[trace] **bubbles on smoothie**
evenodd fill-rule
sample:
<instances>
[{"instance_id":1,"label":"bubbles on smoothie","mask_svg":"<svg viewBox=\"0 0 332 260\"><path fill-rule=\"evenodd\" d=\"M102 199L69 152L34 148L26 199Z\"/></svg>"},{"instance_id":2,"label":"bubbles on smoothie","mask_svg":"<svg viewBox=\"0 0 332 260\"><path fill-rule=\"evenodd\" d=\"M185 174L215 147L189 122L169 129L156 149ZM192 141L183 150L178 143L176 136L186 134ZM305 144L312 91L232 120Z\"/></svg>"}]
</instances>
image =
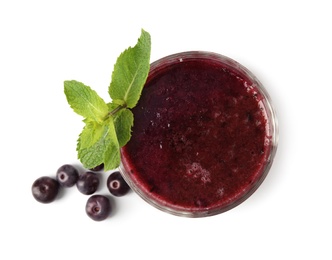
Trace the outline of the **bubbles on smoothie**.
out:
<instances>
[{"instance_id":1,"label":"bubbles on smoothie","mask_svg":"<svg viewBox=\"0 0 332 260\"><path fill-rule=\"evenodd\" d=\"M218 197L222 197L224 194L224 188L222 187L216 190L218 191L216 192Z\"/></svg>"},{"instance_id":2,"label":"bubbles on smoothie","mask_svg":"<svg viewBox=\"0 0 332 260\"><path fill-rule=\"evenodd\" d=\"M253 86L246 81L244 81L244 86L247 90L247 92L250 92L253 88Z\"/></svg>"},{"instance_id":3,"label":"bubbles on smoothie","mask_svg":"<svg viewBox=\"0 0 332 260\"><path fill-rule=\"evenodd\" d=\"M263 123L259 120L256 120L255 123L256 126L259 126Z\"/></svg>"},{"instance_id":4,"label":"bubbles on smoothie","mask_svg":"<svg viewBox=\"0 0 332 260\"><path fill-rule=\"evenodd\" d=\"M211 176L210 172L202 167L200 163L194 162L191 164L187 164L186 167L186 175L194 179L199 179L202 183L206 184L205 183L211 182Z\"/></svg>"},{"instance_id":5,"label":"bubbles on smoothie","mask_svg":"<svg viewBox=\"0 0 332 260\"><path fill-rule=\"evenodd\" d=\"M270 145L270 141L272 141L267 137L265 137L264 140L264 146L269 146Z\"/></svg>"},{"instance_id":6,"label":"bubbles on smoothie","mask_svg":"<svg viewBox=\"0 0 332 260\"><path fill-rule=\"evenodd\" d=\"M231 169L233 173L237 173L239 171L239 167L235 167L231 168Z\"/></svg>"},{"instance_id":7,"label":"bubbles on smoothie","mask_svg":"<svg viewBox=\"0 0 332 260\"><path fill-rule=\"evenodd\" d=\"M208 204L206 200L202 199L198 199L194 202L196 207L202 208L207 207Z\"/></svg>"},{"instance_id":8,"label":"bubbles on smoothie","mask_svg":"<svg viewBox=\"0 0 332 260\"><path fill-rule=\"evenodd\" d=\"M213 114L213 118L215 119L219 117L222 113L221 111L215 111Z\"/></svg>"}]
</instances>

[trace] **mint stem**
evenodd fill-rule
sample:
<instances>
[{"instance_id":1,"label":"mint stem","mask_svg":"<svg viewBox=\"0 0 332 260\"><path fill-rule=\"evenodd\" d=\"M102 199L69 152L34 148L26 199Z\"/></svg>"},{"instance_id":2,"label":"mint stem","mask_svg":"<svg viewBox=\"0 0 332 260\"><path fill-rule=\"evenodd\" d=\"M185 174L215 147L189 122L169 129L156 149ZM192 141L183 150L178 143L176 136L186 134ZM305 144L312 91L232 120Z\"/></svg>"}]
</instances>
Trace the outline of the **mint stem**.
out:
<instances>
[{"instance_id":1,"label":"mint stem","mask_svg":"<svg viewBox=\"0 0 332 260\"><path fill-rule=\"evenodd\" d=\"M114 115L122 109L128 107L125 105L120 105L108 113L107 117L112 116Z\"/></svg>"}]
</instances>

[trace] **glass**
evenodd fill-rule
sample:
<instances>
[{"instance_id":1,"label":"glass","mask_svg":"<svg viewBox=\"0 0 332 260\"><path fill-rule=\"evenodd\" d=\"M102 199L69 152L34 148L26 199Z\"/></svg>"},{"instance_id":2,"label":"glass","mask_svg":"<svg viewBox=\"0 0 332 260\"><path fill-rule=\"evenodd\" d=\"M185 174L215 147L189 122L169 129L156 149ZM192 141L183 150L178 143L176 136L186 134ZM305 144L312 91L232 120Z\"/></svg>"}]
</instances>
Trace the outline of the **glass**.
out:
<instances>
[{"instance_id":1,"label":"glass","mask_svg":"<svg viewBox=\"0 0 332 260\"><path fill-rule=\"evenodd\" d=\"M233 208L241 203L253 194L263 181L268 173L272 164L277 149L278 137L278 126L275 111L271 103L271 98L259 80L247 69L237 62L225 56L215 53L200 51L191 51L171 55L160 59L152 63L146 85L153 84L153 82L163 77L170 77L170 81L175 80L180 84L186 81L180 77L189 77L193 86L193 82L199 84L209 80L215 82L213 78L205 77L209 72L209 68L219 79L218 70L221 74L226 72L232 77L231 80L241 82L249 97L257 101L257 106L261 111L262 115L266 121L265 128L265 135L269 137L264 139L264 152L262 148L263 161L258 161L254 166L258 169L249 179L228 198L223 198L222 202L216 202L210 205L202 200L196 199L194 206L186 206L186 202L182 205L176 201L171 202L158 195L158 183L154 187L149 190L140 177L145 170L141 167L138 171L132 159L134 152L129 152L128 144L122 149L121 154L122 157L119 169L129 186L141 197L146 201L155 207L161 210L178 216L197 217L201 217L210 216L224 212ZM187 168L185 173L179 171L179 176L187 174L186 181L189 175L196 183L198 178L202 181L201 186L208 188L213 179L213 174L210 181L210 172L202 168L199 163L194 162L190 164L185 164ZM190 69L183 67L195 63L199 66L206 63L207 69L206 74L202 73L197 73L201 77L195 78L195 72L191 73ZM184 74L178 73L172 78L173 68L183 69ZM160 117L158 104L150 110L155 110L155 115ZM216 119L221 117L220 112L218 111L213 114ZM224 191L224 187L217 190L222 198ZM173 163L178 162L180 156L171 159ZM234 160L226 161L229 169ZM134 113L144 113L139 110L140 103ZM252 120L253 115L248 114L246 120ZM173 192L178 192L181 187L179 184ZM134 134L132 138L129 143L136 142ZM161 142L160 146L161 151L165 143ZM232 121L236 117L238 113L232 115ZM262 121L257 120L256 125L260 125ZM151 161L149 167L153 167L154 161ZM165 112L171 110L170 108L164 108ZM239 102L234 97L234 104ZM218 123L222 128L221 124L227 124L227 122ZM237 169L233 169L233 174L236 174ZM236 176L233 181L240 181ZM225 174L216 172L217 176ZM228 186L234 185L237 183L229 183ZM219 82L220 86L227 83ZM143 90L142 96L147 95ZM140 122L135 121L134 124L140 124ZM211 167L218 167L217 163ZM178 96L172 96L174 100ZM231 99L227 96L227 102ZM191 189L187 185L185 189ZM171 187L172 183L166 184ZM229 131L233 131L229 126ZM242 155L242 158L248 159ZM214 151L216 155L218 151ZM191 191L195 197L195 193Z\"/></svg>"}]
</instances>

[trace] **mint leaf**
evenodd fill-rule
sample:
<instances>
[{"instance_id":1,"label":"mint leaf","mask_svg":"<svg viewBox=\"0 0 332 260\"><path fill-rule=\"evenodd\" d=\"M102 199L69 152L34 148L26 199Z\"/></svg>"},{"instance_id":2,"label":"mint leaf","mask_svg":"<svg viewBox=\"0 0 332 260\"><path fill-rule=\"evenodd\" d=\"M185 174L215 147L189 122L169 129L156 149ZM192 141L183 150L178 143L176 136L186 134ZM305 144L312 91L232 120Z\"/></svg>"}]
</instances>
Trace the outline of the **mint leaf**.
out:
<instances>
[{"instance_id":1,"label":"mint leaf","mask_svg":"<svg viewBox=\"0 0 332 260\"><path fill-rule=\"evenodd\" d=\"M115 144L117 143L110 142L105 152L104 153L104 168L106 171L111 170L117 168L120 164L120 154L118 145Z\"/></svg>"},{"instance_id":2,"label":"mint leaf","mask_svg":"<svg viewBox=\"0 0 332 260\"><path fill-rule=\"evenodd\" d=\"M109 142L105 150L103 155L104 159L104 169L106 170L110 170L116 168L120 165L120 149L114 124L113 118L111 117L108 121L108 131L106 139L110 141Z\"/></svg>"},{"instance_id":3,"label":"mint leaf","mask_svg":"<svg viewBox=\"0 0 332 260\"><path fill-rule=\"evenodd\" d=\"M141 94L142 89L144 85L149 72L150 66L150 62L151 40L149 33L143 30L142 29L141 35L137 43L134 47L130 47L123 52L118 58L114 67L112 75L112 80L109 87L109 93L112 99L115 104L123 105L129 108L133 108L137 103Z\"/></svg>"},{"instance_id":4,"label":"mint leaf","mask_svg":"<svg viewBox=\"0 0 332 260\"><path fill-rule=\"evenodd\" d=\"M117 138L118 138L119 146L122 147L130 140L131 136L131 129L133 125L134 119L133 113L128 109L124 109L115 114L114 118L114 122Z\"/></svg>"},{"instance_id":5,"label":"mint leaf","mask_svg":"<svg viewBox=\"0 0 332 260\"><path fill-rule=\"evenodd\" d=\"M104 170L110 170L116 168L120 163L120 152L119 145L116 134L114 123L112 117L110 117L101 125L95 125L92 121L88 121L81 134L77 145L78 157L82 163L85 168L94 168L104 162ZM92 136L94 132L99 138Z\"/></svg>"},{"instance_id":6,"label":"mint leaf","mask_svg":"<svg viewBox=\"0 0 332 260\"><path fill-rule=\"evenodd\" d=\"M130 140L131 136L131 129L133 125L134 121L134 117L132 112L128 109L123 108L120 106L116 104L112 103L108 103L109 111L111 111L111 113L115 111L118 111L113 115L114 119L114 123L117 137L119 144L120 147L123 147Z\"/></svg>"},{"instance_id":7,"label":"mint leaf","mask_svg":"<svg viewBox=\"0 0 332 260\"><path fill-rule=\"evenodd\" d=\"M104 159L104 154L107 148L110 143L110 139L106 138L109 130L107 125L103 125L103 133L101 137L94 143L87 147L81 147L81 142L79 142L77 146L78 156L78 160L79 158L84 167L88 169L93 168L103 163Z\"/></svg>"},{"instance_id":8,"label":"mint leaf","mask_svg":"<svg viewBox=\"0 0 332 260\"><path fill-rule=\"evenodd\" d=\"M102 123L104 119L108 112L108 108L107 105L102 98L100 98L96 92L89 87L78 81L73 80L71 81L64 81L64 89L67 100L70 105L75 112L80 115L84 117L95 121L99 123Z\"/></svg>"},{"instance_id":9,"label":"mint leaf","mask_svg":"<svg viewBox=\"0 0 332 260\"><path fill-rule=\"evenodd\" d=\"M90 147L96 143L102 136L103 135L105 126L94 121L87 119L83 121L86 123L79 137L77 146L77 150L86 148Z\"/></svg>"}]
</instances>

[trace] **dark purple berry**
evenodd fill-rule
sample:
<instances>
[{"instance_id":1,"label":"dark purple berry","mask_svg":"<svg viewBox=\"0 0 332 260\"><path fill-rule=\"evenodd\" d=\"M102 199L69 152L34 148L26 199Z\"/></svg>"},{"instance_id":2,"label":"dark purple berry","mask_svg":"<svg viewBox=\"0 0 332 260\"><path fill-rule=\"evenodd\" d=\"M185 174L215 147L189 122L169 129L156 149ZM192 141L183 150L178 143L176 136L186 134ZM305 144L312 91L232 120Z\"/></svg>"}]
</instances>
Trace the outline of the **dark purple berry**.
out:
<instances>
[{"instance_id":1,"label":"dark purple berry","mask_svg":"<svg viewBox=\"0 0 332 260\"><path fill-rule=\"evenodd\" d=\"M111 194L112 194L115 196L122 196L126 194L127 194L130 189L129 185L127 184L120 173L120 172L117 171L110 174L107 180L107 187Z\"/></svg>"},{"instance_id":2,"label":"dark purple berry","mask_svg":"<svg viewBox=\"0 0 332 260\"><path fill-rule=\"evenodd\" d=\"M95 167L90 169L92 171L96 171L96 172L100 171L104 169L104 164L103 163Z\"/></svg>"},{"instance_id":3,"label":"dark purple berry","mask_svg":"<svg viewBox=\"0 0 332 260\"><path fill-rule=\"evenodd\" d=\"M98 189L99 183L99 179L97 175L97 174L88 171L80 175L78 180L76 183L76 185L79 191L84 194L86 195L90 195L94 193Z\"/></svg>"},{"instance_id":4,"label":"dark purple berry","mask_svg":"<svg viewBox=\"0 0 332 260\"><path fill-rule=\"evenodd\" d=\"M58 182L54 179L50 177L44 176L42 177L41 177L36 180L35 181L32 186L32 193L34 198L38 201L42 203L49 203L54 201L57 196L59 189L60 186Z\"/></svg>"},{"instance_id":5,"label":"dark purple berry","mask_svg":"<svg viewBox=\"0 0 332 260\"><path fill-rule=\"evenodd\" d=\"M79 177L79 174L77 169L71 165L65 164L58 169L56 175L57 180L61 186L66 187L72 187L77 181Z\"/></svg>"},{"instance_id":6,"label":"dark purple berry","mask_svg":"<svg viewBox=\"0 0 332 260\"><path fill-rule=\"evenodd\" d=\"M111 206L110 202L108 198L102 195L92 195L88 200L86 204L86 212L88 216L92 219L96 221L101 221L105 219L110 215L111 211Z\"/></svg>"}]
</instances>

